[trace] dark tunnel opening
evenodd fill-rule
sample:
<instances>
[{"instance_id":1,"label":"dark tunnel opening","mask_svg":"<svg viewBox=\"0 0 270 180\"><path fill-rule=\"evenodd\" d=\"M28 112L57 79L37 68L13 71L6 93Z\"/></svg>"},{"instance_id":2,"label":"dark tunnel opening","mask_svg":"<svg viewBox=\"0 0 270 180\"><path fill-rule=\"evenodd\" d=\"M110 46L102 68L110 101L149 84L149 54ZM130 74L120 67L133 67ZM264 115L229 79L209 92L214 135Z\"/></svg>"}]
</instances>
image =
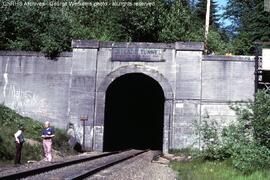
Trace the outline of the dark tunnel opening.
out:
<instances>
[{"instance_id":1,"label":"dark tunnel opening","mask_svg":"<svg viewBox=\"0 0 270 180\"><path fill-rule=\"evenodd\" d=\"M103 151L110 151L123 150L131 148L136 149L143 149L162 150L163 138L164 101L165 101L163 90L157 81L148 76L141 73L130 73L122 76L113 81L108 88L106 92L105 118L104 127L104 138Z\"/></svg>"}]
</instances>

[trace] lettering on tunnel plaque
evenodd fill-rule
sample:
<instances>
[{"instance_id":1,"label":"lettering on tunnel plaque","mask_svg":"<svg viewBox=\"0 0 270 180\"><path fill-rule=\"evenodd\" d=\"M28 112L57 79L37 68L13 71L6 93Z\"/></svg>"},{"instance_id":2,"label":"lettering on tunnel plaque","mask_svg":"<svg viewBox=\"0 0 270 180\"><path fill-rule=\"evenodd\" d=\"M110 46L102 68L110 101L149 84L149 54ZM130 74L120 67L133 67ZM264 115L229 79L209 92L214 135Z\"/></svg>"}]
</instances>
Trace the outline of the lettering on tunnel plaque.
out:
<instances>
[{"instance_id":1,"label":"lettering on tunnel plaque","mask_svg":"<svg viewBox=\"0 0 270 180\"><path fill-rule=\"evenodd\" d=\"M163 57L164 50L163 49L137 48L113 48L112 51L112 56L111 60L114 61L141 61L146 62L144 61L155 62L160 62L165 61Z\"/></svg>"}]
</instances>

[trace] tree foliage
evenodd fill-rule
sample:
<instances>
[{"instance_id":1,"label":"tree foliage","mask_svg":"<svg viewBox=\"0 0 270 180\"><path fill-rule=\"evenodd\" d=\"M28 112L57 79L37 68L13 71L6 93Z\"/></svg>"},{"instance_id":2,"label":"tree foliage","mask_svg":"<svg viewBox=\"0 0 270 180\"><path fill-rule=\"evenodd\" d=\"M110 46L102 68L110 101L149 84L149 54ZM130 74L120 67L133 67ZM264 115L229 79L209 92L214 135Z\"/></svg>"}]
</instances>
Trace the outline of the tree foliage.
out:
<instances>
[{"instance_id":1,"label":"tree foliage","mask_svg":"<svg viewBox=\"0 0 270 180\"><path fill-rule=\"evenodd\" d=\"M235 54L254 54L254 41L270 41L270 12L264 11L264 1L260 0L251 0L247 1L237 0L232 0L228 2L228 6L226 7L226 11L225 16L233 21L234 37L233 41L234 51Z\"/></svg>"},{"instance_id":2,"label":"tree foliage","mask_svg":"<svg viewBox=\"0 0 270 180\"><path fill-rule=\"evenodd\" d=\"M46 53L51 56L53 56L64 50L68 50L70 47L70 42L71 38L69 28L70 30L71 26L69 18L63 10L57 7L49 6L29 6L23 5L21 6L1 6L1 14L0 19L2 36L0 37L1 47L3 49L29 50L36 51L41 51ZM49 3L49 0L45 0L43 1ZM26 0L21 2L27 2Z\"/></svg>"},{"instance_id":3,"label":"tree foliage","mask_svg":"<svg viewBox=\"0 0 270 180\"><path fill-rule=\"evenodd\" d=\"M211 4L210 5L210 26L212 26L218 28L219 26L219 22L218 22L220 18L217 13L217 5L216 1L212 0L210 0ZM196 15L201 21L202 22L204 23L205 21L206 14L207 0L199 0L196 6L197 6L195 11Z\"/></svg>"},{"instance_id":4,"label":"tree foliage","mask_svg":"<svg viewBox=\"0 0 270 180\"><path fill-rule=\"evenodd\" d=\"M107 6L49 6L50 0L34 0L30 2L44 3L44 6L32 6L22 5L0 6L1 13L0 16L0 48L4 50L22 50L41 51L50 56L54 56L63 51L71 50L71 39L93 39L105 41L165 42L188 41L204 41L204 28L206 1L202 0L197 1L191 0L176 1L154 0L152 6L112 6L111 3L116 1L107 1ZM219 15L217 15L217 5L216 1L212 0L210 20L211 24L208 42L209 52L213 52L217 54L224 54L231 51L240 54L246 54L251 52L252 48L251 42L255 39L268 40L270 31L266 28L258 28L269 24L269 17L266 12L258 12L263 8L261 2L259 5L246 3L239 0L231 0L227 9L226 16L234 19L235 24L234 28L237 32L232 43L225 30L219 26ZM248 9L252 7L256 13L251 14ZM70 3L75 1L70 0L56 1ZM91 1L83 0L77 2L93 2ZM25 3L31 1L25 0L19 1ZM144 0L139 1L147 3L150 1ZM95 0L95 2L105 2L101 0ZM258 0L251 1L257 2Z\"/></svg>"}]
</instances>

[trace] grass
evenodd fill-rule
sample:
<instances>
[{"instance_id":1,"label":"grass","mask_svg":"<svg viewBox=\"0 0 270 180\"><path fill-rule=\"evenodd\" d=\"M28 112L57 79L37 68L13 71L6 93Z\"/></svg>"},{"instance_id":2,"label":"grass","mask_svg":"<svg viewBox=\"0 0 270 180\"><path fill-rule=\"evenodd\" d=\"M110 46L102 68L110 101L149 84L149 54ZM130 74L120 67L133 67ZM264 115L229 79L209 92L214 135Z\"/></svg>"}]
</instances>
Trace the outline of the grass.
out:
<instances>
[{"instance_id":1,"label":"grass","mask_svg":"<svg viewBox=\"0 0 270 180\"><path fill-rule=\"evenodd\" d=\"M231 161L205 161L198 159L187 162L171 162L170 166L178 173L178 179L191 180L269 180L270 176L270 171L268 170L264 170L253 172L252 174L248 175L244 175L238 171L233 168L230 162Z\"/></svg>"},{"instance_id":2,"label":"grass","mask_svg":"<svg viewBox=\"0 0 270 180\"><path fill-rule=\"evenodd\" d=\"M15 152L15 144L14 133L18 130L18 126L22 123L25 129L24 135L26 139L31 139L40 142L42 142L41 136L41 132L43 128L42 123L41 123L30 118L21 116L14 111L0 104L0 125L1 123L0 130L0 164L9 164L13 163ZM22 163L24 163L28 160L40 160L43 156L43 152L41 144L39 145L33 145L26 143L24 143L22 151ZM65 154L69 154L72 152L69 147L67 143L68 139L64 131L56 128L55 131L55 137L53 143L53 148Z\"/></svg>"},{"instance_id":3,"label":"grass","mask_svg":"<svg viewBox=\"0 0 270 180\"><path fill-rule=\"evenodd\" d=\"M169 152L171 154L173 154L177 156L188 156L197 157L197 156L200 152L200 150L195 148L185 148L181 149L170 149Z\"/></svg>"}]
</instances>

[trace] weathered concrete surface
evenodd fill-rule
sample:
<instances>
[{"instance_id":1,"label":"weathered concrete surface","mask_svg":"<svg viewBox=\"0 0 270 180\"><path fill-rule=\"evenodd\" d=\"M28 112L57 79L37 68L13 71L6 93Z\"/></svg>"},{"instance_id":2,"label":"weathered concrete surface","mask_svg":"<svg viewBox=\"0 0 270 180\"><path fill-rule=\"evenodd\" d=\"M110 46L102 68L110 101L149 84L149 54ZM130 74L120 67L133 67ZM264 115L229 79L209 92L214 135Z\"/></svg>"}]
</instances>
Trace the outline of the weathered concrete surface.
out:
<instances>
[{"instance_id":1,"label":"weathered concrete surface","mask_svg":"<svg viewBox=\"0 0 270 180\"><path fill-rule=\"evenodd\" d=\"M229 106L237 102L245 102L249 99L252 100L254 92L254 57L238 56L204 56L202 63L202 85L201 116L201 120L206 121L211 121L215 120L220 126L220 128L228 125L235 120L235 115L234 111Z\"/></svg>"},{"instance_id":2,"label":"weathered concrete surface","mask_svg":"<svg viewBox=\"0 0 270 180\"><path fill-rule=\"evenodd\" d=\"M254 92L254 83L252 83L254 80L254 62L248 59L248 57L244 60L242 56L240 60L228 60L219 58L219 60L217 61L206 59L202 61L202 86L203 90L202 99L210 101L245 101L250 98L252 98L251 96Z\"/></svg>"},{"instance_id":3,"label":"weathered concrete surface","mask_svg":"<svg viewBox=\"0 0 270 180\"><path fill-rule=\"evenodd\" d=\"M224 124L235 119L235 113L228 107L231 103L239 101L243 102L253 98L254 90L254 62L253 57L221 56L203 56L202 52L203 48L203 43L188 43L180 42L167 44L163 43L124 43L77 40L72 42L73 48L73 53L64 53L55 60L49 60L40 53L26 52L0 52L0 101L23 115L31 117L41 121L50 120L56 127L65 128L69 121L74 123L78 138L82 143L85 138L85 149L103 150L105 96L107 88L116 78L129 73L143 73L158 81L163 90L165 98L164 109L163 150L165 153L169 149L183 148L193 146L199 146L199 140L195 132L195 124L205 120L216 119ZM83 136L81 116L88 116L86 123L85 136ZM117 55L112 57L113 51Z\"/></svg>"},{"instance_id":4,"label":"weathered concrete surface","mask_svg":"<svg viewBox=\"0 0 270 180\"><path fill-rule=\"evenodd\" d=\"M0 90L0 98L1 102L25 116L29 116L42 121L48 120L53 121L53 125L64 128L69 120L68 116L69 92L69 84L71 73L71 69L72 61L70 53L65 56L59 57L57 61L49 60L40 54L38 53L21 53L17 52L13 53L0 52L0 68L1 74L0 79L1 83Z\"/></svg>"}]
</instances>

